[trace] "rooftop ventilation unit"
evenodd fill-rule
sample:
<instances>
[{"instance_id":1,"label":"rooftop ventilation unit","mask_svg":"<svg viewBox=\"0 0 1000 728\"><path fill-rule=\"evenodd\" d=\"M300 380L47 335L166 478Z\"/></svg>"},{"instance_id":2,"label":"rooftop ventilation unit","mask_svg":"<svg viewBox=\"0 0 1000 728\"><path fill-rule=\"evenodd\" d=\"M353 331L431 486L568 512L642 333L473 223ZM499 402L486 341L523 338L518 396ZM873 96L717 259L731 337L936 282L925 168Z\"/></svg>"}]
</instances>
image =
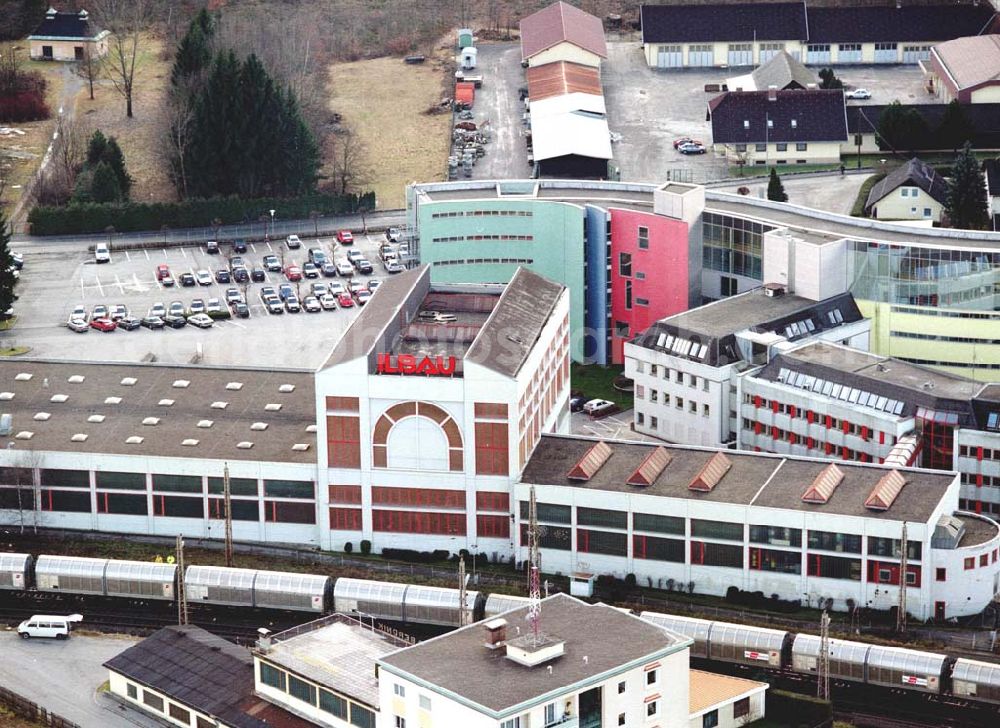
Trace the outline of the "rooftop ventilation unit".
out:
<instances>
[{"instance_id":1,"label":"rooftop ventilation unit","mask_svg":"<svg viewBox=\"0 0 1000 728\"><path fill-rule=\"evenodd\" d=\"M269 412L280 411L283 406L279 403L267 403L264 409Z\"/></svg>"},{"instance_id":2,"label":"rooftop ventilation unit","mask_svg":"<svg viewBox=\"0 0 1000 728\"><path fill-rule=\"evenodd\" d=\"M119 383L123 386L133 386L137 383L137 379L134 377L124 377Z\"/></svg>"},{"instance_id":3,"label":"rooftop ventilation unit","mask_svg":"<svg viewBox=\"0 0 1000 728\"><path fill-rule=\"evenodd\" d=\"M295 389L295 385L291 384L283 384L279 386L279 392L284 393L292 393Z\"/></svg>"},{"instance_id":4,"label":"rooftop ventilation unit","mask_svg":"<svg viewBox=\"0 0 1000 728\"><path fill-rule=\"evenodd\" d=\"M38 412L32 417L36 421L46 421L50 419L51 415L47 412Z\"/></svg>"},{"instance_id":5,"label":"rooftop ventilation unit","mask_svg":"<svg viewBox=\"0 0 1000 728\"><path fill-rule=\"evenodd\" d=\"M306 443L297 443L292 445L292 451L301 452L307 451L310 449L310 445Z\"/></svg>"},{"instance_id":6,"label":"rooftop ventilation unit","mask_svg":"<svg viewBox=\"0 0 1000 728\"><path fill-rule=\"evenodd\" d=\"M507 621L502 618L496 618L484 622L483 626L486 633L486 639L484 646L490 650L497 650L505 648L507 629Z\"/></svg>"},{"instance_id":7,"label":"rooftop ventilation unit","mask_svg":"<svg viewBox=\"0 0 1000 728\"><path fill-rule=\"evenodd\" d=\"M786 291L785 287L779 283L768 283L764 285L764 292L765 296L774 298L779 297L784 295Z\"/></svg>"},{"instance_id":8,"label":"rooftop ventilation unit","mask_svg":"<svg viewBox=\"0 0 1000 728\"><path fill-rule=\"evenodd\" d=\"M212 420L206 419L198 420L197 427L202 428L211 428L215 422Z\"/></svg>"},{"instance_id":9,"label":"rooftop ventilation unit","mask_svg":"<svg viewBox=\"0 0 1000 728\"><path fill-rule=\"evenodd\" d=\"M176 401L172 399L160 399L157 406L171 407Z\"/></svg>"},{"instance_id":10,"label":"rooftop ventilation unit","mask_svg":"<svg viewBox=\"0 0 1000 728\"><path fill-rule=\"evenodd\" d=\"M34 375L30 373L26 373L22 372L23 373L18 373L15 377L15 381L30 381Z\"/></svg>"},{"instance_id":11,"label":"rooftop ventilation unit","mask_svg":"<svg viewBox=\"0 0 1000 728\"><path fill-rule=\"evenodd\" d=\"M64 403L68 400L68 396L64 394L55 394L50 397L50 402L57 403Z\"/></svg>"},{"instance_id":12,"label":"rooftop ventilation unit","mask_svg":"<svg viewBox=\"0 0 1000 728\"><path fill-rule=\"evenodd\" d=\"M226 384L226 390L237 391L241 390L244 386L242 382L230 382Z\"/></svg>"},{"instance_id":13,"label":"rooftop ventilation unit","mask_svg":"<svg viewBox=\"0 0 1000 728\"><path fill-rule=\"evenodd\" d=\"M173 388L188 388L190 384L190 380L178 379L173 382L172 385Z\"/></svg>"},{"instance_id":14,"label":"rooftop ventilation unit","mask_svg":"<svg viewBox=\"0 0 1000 728\"><path fill-rule=\"evenodd\" d=\"M250 429L254 431L263 431L268 428L268 424L264 422L253 422Z\"/></svg>"},{"instance_id":15,"label":"rooftop ventilation unit","mask_svg":"<svg viewBox=\"0 0 1000 728\"><path fill-rule=\"evenodd\" d=\"M864 504L869 510L884 511L889 509L907 482L905 476L897 470L893 470L886 473L877 483Z\"/></svg>"},{"instance_id":16,"label":"rooftop ventilation unit","mask_svg":"<svg viewBox=\"0 0 1000 728\"><path fill-rule=\"evenodd\" d=\"M707 492L711 492L732 467L732 462L726 455L721 452L717 452L712 457L689 484L688 489L694 491Z\"/></svg>"},{"instance_id":17,"label":"rooftop ventilation unit","mask_svg":"<svg viewBox=\"0 0 1000 728\"><path fill-rule=\"evenodd\" d=\"M144 440L144 438L140 436L131 436L125 439L126 444L135 445L141 444Z\"/></svg>"},{"instance_id":18,"label":"rooftop ventilation unit","mask_svg":"<svg viewBox=\"0 0 1000 728\"><path fill-rule=\"evenodd\" d=\"M598 442L589 448L577 464L567 473L567 478L572 480L589 481L600 469L611 456L613 452L611 447L603 442Z\"/></svg>"},{"instance_id":19,"label":"rooftop ventilation unit","mask_svg":"<svg viewBox=\"0 0 1000 728\"><path fill-rule=\"evenodd\" d=\"M113 405L117 405L122 402L122 398L115 396L109 396L104 401L105 404Z\"/></svg>"},{"instance_id":20,"label":"rooftop ventilation unit","mask_svg":"<svg viewBox=\"0 0 1000 728\"><path fill-rule=\"evenodd\" d=\"M801 497L802 502L814 504L826 504L845 476L841 469L836 464L828 464L819 474Z\"/></svg>"},{"instance_id":21,"label":"rooftop ventilation unit","mask_svg":"<svg viewBox=\"0 0 1000 728\"><path fill-rule=\"evenodd\" d=\"M507 659L526 667L535 667L565 654L565 641L553 638L543 634L537 634L529 633L505 642Z\"/></svg>"},{"instance_id":22,"label":"rooftop ventilation unit","mask_svg":"<svg viewBox=\"0 0 1000 728\"><path fill-rule=\"evenodd\" d=\"M211 404L211 408L216 409L220 409L224 410L228 406L228 402L222 401L216 401Z\"/></svg>"},{"instance_id":23,"label":"rooftop ventilation unit","mask_svg":"<svg viewBox=\"0 0 1000 728\"><path fill-rule=\"evenodd\" d=\"M242 441L237 443L237 449L251 449L255 443L249 441Z\"/></svg>"},{"instance_id":24,"label":"rooftop ventilation unit","mask_svg":"<svg viewBox=\"0 0 1000 728\"><path fill-rule=\"evenodd\" d=\"M84 433L76 433L70 437L72 442L84 442L88 439L88 435Z\"/></svg>"},{"instance_id":25,"label":"rooftop ventilation unit","mask_svg":"<svg viewBox=\"0 0 1000 728\"><path fill-rule=\"evenodd\" d=\"M85 377L81 375L72 375L67 379L68 383L82 383L85 381Z\"/></svg>"},{"instance_id":26,"label":"rooftop ventilation unit","mask_svg":"<svg viewBox=\"0 0 1000 728\"><path fill-rule=\"evenodd\" d=\"M627 484L642 487L650 487L672 460L672 456L664 447L660 446L652 450L633 473L628 477Z\"/></svg>"},{"instance_id":27,"label":"rooftop ventilation unit","mask_svg":"<svg viewBox=\"0 0 1000 728\"><path fill-rule=\"evenodd\" d=\"M142 424L145 426L155 426L159 424L161 418L155 417L147 417L142 420Z\"/></svg>"},{"instance_id":28,"label":"rooftop ventilation unit","mask_svg":"<svg viewBox=\"0 0 1000 728\"><path fill-rule=\"evenodd\" d=\"M182 446L192 447L199 445L199 440L192 438L189 438L182 440Z\"/></svg>"},{"instance_id":29,"label":"rooftop ventilation unit","mask_svg":"<svg viewBox=\"0 0 1000 728\"><path fill-rule=\"evenodd\" d=\"M87 422L92 423L103 423L105 419L105 415L95 414L87 417Z\"/></svg>"},{"instance_id":30,"label":"rooftop ventilation unit","mask_svg":"<svg viewBox=\"0 0 1000 728\"><path fill-rule=\"evenodd\" d=\"M315 424L311 424L306 427L306 432L309 433L316 433L318 430L318 426Z\"/></svg>"},{"instance_id":31,"label":"rooftop ventilation unit","mask_svg":"<svg viewBox=\"0 0 1000 728\"><path fill-rule=\"evenodd\" d=\"M0 401L9 401L15 398L15 393L6 391L0 393Z\"/></svg>"},{"instance_id":32,"label":"rooftop ventilation unit","mask_svg":"<svg viewBox=\"0 0 1000 728\"><path fill-rule=\"evenodd\" d=\"M15 435L15 439L22 440L29 440L33 437L34 433L30 431L20 431Z\"/></svg>"}]
</instances>

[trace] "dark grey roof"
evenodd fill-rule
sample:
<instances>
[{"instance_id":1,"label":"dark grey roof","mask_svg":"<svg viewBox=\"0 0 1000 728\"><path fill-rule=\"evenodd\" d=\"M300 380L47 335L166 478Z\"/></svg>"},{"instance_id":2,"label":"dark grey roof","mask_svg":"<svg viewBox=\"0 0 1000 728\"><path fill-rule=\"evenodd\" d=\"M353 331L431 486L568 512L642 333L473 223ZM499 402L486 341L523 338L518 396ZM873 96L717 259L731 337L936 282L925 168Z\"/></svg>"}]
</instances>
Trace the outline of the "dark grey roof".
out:
<instances>
[{"instance_id":1,"label":"dark grey roof","mask_svg":"<svg viewBox=\"0 0 1000 728\"><path fill-rule=\"evenodd\" d=\"M841 141L847 140L847 126L843 90L829 89L780 90L770 93L767 89L747 92L735 91L725 93L709 102L713 140L715 144ZM771 93L776 97L772 101Z\"/></svg>"},{"instance_id":2,"label":"dark grey roof","mask_svg":"<svg viewBox=\"0 0 1000 728\"><path fill-rule=\"evenodd\" d=\"M818 85L819 81L818 77L790 54L784 50L777 53L767 62L752 72L755 86L757 90L765 90L772 86L778 89L806 89L811 84Z\"/></svg>"},{"instance_id":3,"label":"dark grey roof","mask_svg":"<svg viewBox=\"0 0 1000 728\"><path fill-rule=\"evenodd\" d=\"M249 651L212 634L199 627L189 625L165 627L104 663L105 667L199 712L215 717L236 728L265 728L269 726L304 728L312 724L279 710L266 710L267 718L262 717L260 708L269 708L266 703L254 698L254 679L253 660Z\"/></svg>"},{"instance_id":4,"label":"dark grey roof","mask_svg":"<svg viewBox=\"0 0 1000 728\"><path fill-rule=\"evenodd\" d=\"M789 383L789 373L800 374L835 384L843 385L902 403L902 407L896 416L911 417L921 407L944 413L955 413L963 426L974 426L972 400L985 388L982 383L929 368L825 342L813 342L788 352L777 355L754 376L761 379ZM806 386L805 380L801 385L792 382L790 386Z\"/></svg>"},{"instance_id":5,"label":"dark grey roof","mask_svg":"<svg viewBox=\"0 0 1000 728\"><path fill-rule=\"evenodd\" d=\"M315 464L315 433L306 429L316 423L314 374L310 371L273 370L196 365L182 366L147 363L75 362L5 358L0 358L0 410L13 416L13 432L10 438L18 449L137 455L244 461L262 461ZM21 432L33 432L30 440L16 440L13 436ZM257 422L267 423L266 431L250 429ZM127 437L143 437L142 443L128 444ZM240 442L253 442L252 449L238 448ZM142 424L146 418L158 418L155 425ZM212 421L211 427L198 427L201 420ZM307 449L292 450L295 444L309 445ZM40 413L50 414L46 420L34 419ZM58 395L65 395L65 402L52 401ZM100 415L104 421L92 422L89 418ZM280 409L267 409L268 404L280 404ZM215 402L226 403L224 408L212 406ZM185 440L197 440L196 444L183 445ZM78 434L87 438L71 439Z\"/></svg>"},{"instance_id":6,"label":"dark grey roof","mask_svg":"<svg viewBox=\"0 0 1000 728\"><path fill-rule=\"evenodd\" d=\"M551 693L558 694L570 686L630 664L651 661L680 648L690 641L603 604L589 605L563 593L542 600L541 631L552 640L565 640L564 655L532 668L523 666L484 646L485 632L481 622L396 652L379 660L389 672L399 671L424 683L455 694L461 699L496 713L502 713L526 702L539 699ZM508 640L531 629L526 620L528 607L503 614L508 624ZM545 667L552 666L552 675Z\"/></svg>"},{"instance_id":7,"label":"dark grey roof","mask_svg":"<svg viewBox=\"0 0 1000 728\"><path fill-rule=\"evenodd\" d=\"M984 103L982 104L963 104L962 109L967 119L972 123L973 129L971 142L975 148L990 149L1000 148L1000 103ZM847 105L848 129L851 134L860 133L872 133L876 130L880 116L887 105ZM948 105L944 104L905 104L906 107L916 110L923 118L932 132L938 128Z\"/></svg>"},{"instance_id":8,"label":"dark grey roof","mask_svg":"<svg viewBox=\"0 0 1000 728\"><path fill-rule=\"evenodd\" d=\"M873 186L869 193L865 207L866 213L879 201L900 187L905 185L918 187L939 203L944 204L947 196L947 184L942 176L937 173L933 167L914 157L905 164L895 169Z\"/></svg>"},{"instance_id":9,"label":"dark grey roof","mask_svg":"<svg viewBox=\"0 0 1000 728\"><path fill-rule=\"evenodd\" d=\"M714 366L725 366L742 360L735 338L737 332L748 330L758 333L773 332L794 340L864 319L851 293L843 293L819 302L794 295L767 296L763 287L745 293L723 299L670 317L657 322L633 340L636 345L679 355ZM698 345L699 352L695 354L677 354L667 342L671 336L688 340ZM785 327L808 320L812 327L789 334ZM708 347L704 357L700 356L701 345Z\"/></svg>"},{"instance_id":10,"label":"dark grey roof","mask_svg":"<svg viewBox=\"0 0 1000 728\"><path fill-rule=\"evenodd\" d=\"M859 6L808 7L809 42L817 43L872 42L890 41L907 42L932 42L977 35L988 31L995 14L989 3L952 3L933 5L903 3L900 8L892 4Z\"/></svg>"},{"instance_id":11,"label":"dark grey roof","mask_svg":"<svg viewBox=\"0 0 1000 728\"><path fill-rule=\"evenodd\" d=\"M778 3L703 4L691 5L641 5L641 20L643 43L676 43L740 41L805 40L808 34L804 2Z\"/></svg>"},{"instance_id":12,"label":"dark grey roof","mask_svg":"<svg viewBox=\"0 0 1000 728\"><path fill-rule=\"evenodd\" d=\"M629 441L606 441L613 453L589 481L571 480L566 476L597 440L589 438L544 434L521 475L521 483L620 492L818 513L927 523L954 479L955 474L913 469L896 469L904 474L908 482L888 511L876 511L865 508L864 503L881 477L892 468L877 465L836 462L846 477L827 503L821 505L805 503L800 498L829 462L821 460L768 454ZM656 446L665 448L673 458L649 487L628 486L627 479ZM731 468L710 492L692 491L688 486L716 453L721 451L732 462Z\"/></svg>"},{"instance_id":13,"label":"dark grey roof","mask_svg":"<svg viewBox=\"0 0 1000 728\"><path fill-rule=\"evenodd\" d=\"M991 197L1000 197L1000 160L993 158L983 160L982 164L982 168L986 178L988 191Z\"/></svg>"},{"instance_id":14,"label":"dark grey roof","mask_svg":"<svg viewBox=\"0 0 1000 728\"><path fill-rule=\"evenodd\" d=\"M549 319L565 287L520 266L504 291L492 314L480 331L466 355L466 360L480 365L510 377L516 376Z\"/></svg>"},{"instance_id":15,"label":"dark grey roof","mask_svg":"<svg viewBox=\"0 0 1000 728\"><path fill-rule=\"evenodd\" d=\"M66 13L58 12L54 14L48 14L36 28L29 38L39 36L78 39L95 38L103 31L91 20L84 10L79 13Z\"/></svg>"}]
</instances>

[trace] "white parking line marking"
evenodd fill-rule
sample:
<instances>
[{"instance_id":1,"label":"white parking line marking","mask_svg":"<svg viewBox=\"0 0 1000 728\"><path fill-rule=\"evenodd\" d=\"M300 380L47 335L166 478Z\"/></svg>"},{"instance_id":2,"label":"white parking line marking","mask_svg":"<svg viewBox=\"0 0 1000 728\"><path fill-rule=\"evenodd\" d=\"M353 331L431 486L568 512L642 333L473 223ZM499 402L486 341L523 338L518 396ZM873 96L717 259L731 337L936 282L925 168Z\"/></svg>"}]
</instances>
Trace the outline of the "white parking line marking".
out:
<instances>
[{"instance_id":1,"label":"white parking line marking","mask_svg":"<svg viewBox=\"0 0 1000 728\"><path fill-rule=\"evenodd\" d=\"M269 251L273 252L273 249L270 242L266 242L267 247Z\"/></svg>"},{"instance_id":2,"label":"white parking line marking","mask_svg":"<svg viewBox=\"0 0 1000 728\"><path fill-rule=\"evenodd\" d=\"M120 293L124 294L124 288L117 274L116 273L114 277L115 279L115 283L119 288Z\"/></svg>"},{"instance_id":3,"label":"white parking line marking","mask_svg":"<svg viewBox=\"0 0 1000 728\"><path fill-rule=\"evenodd\" d=\"M150 257L148 251L149 250L144 249L143 251L148 262L149 259L150 261Z\"/></svg>"},{"instance_id":4,"label":"white parking line marking","mask_svg":"<svg viewBox=\"0 0 1000 728\"><path fill-rule=\"evenodd\" d=\"M184 247L181 247L180 250L182 254L182 257L187 258L187 255Z\"/></svg>"},{"instance_id":5,"label":"white parking line marking","mask_svg":"<svg viewBox=\"0 0 1000 728\"><path fill-rule=\"evenodd\" d=\"M169 257L165 248L163 250L162 248L163 255L165 259L169 259Z\"/></svg>"},{"instance_id":6,"label":"white parking line marking","mask_svg":"<svg viewBox=\"0 0 1000 728\"><path fill-rule=\"evenodd\" d=\"M250 246L249 246L252 252L256 253L257 251L256 247L254 243L250 243Z\"/></svg>"},{"instance_id":7,"label":"white parking line marking","mask_svg":"<svg viewBox=\"0 0 1000 728\"><path fill-rule=\"evenodd\" d=\"M81 294L81 298L85 298L85 287L82 275L80 279Z\"/></svg>"},{"instance_id":8,"label":"white parking line marking","mask_svg":"<svg viewBox=\"0 0 1000 728\"><path fill-rule=\"evenodd\" d=\"M99 279L99 277L95 276L95 280L101 296L103 299L104 293L103 288Z\"/></svg>"}]
</instances>

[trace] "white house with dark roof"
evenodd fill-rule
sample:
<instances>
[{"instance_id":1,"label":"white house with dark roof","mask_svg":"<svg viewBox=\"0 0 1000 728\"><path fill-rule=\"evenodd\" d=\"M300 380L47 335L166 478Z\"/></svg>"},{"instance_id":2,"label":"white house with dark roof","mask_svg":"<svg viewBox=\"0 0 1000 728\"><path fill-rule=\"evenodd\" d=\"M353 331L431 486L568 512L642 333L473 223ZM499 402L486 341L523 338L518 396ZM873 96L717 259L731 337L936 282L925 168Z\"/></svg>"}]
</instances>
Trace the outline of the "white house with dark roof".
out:
<instances>
[{"instance_id":1,"label":"white house with dark roof","mask_svg":"<svg viewBox=\"0 0 1000 728\"><path fill-rule=\"evenodd\" d=\"M600 67L602 60L608 58L603 26L600 19L574 6L560 0L520 20L520 27L522 63L531 66L539 66L559 61L566 61L592 67Z\"/></svg>"},{"instance_id":2,"label":"white house with dark roof","mask_svg":"<svg viewBox=\"0 0 1000 728\"><path fill-rule=\"evenodd\" d=\"M865 206L865 213L873 218L885 220L923 220L937 222L941 220L947 199L947 182L932 166L915 157L888 174L871 188Z\"/></svg>"},{"instance_id":3,"label":"white house with dark roof","mask_svg":"<svg viewBox=\"0 0 1000 728\"><path fill-rule=\"evenodd\" d=\"M999 574L1000 526L991 518L959 510L960 482L957 473L746 452L619 441L604 443L591 438L545 435L515 488L520 535L519 558L526 558L527 505L532 487L536 495L542 557L546 570L562 573L634 574L639 581L662 589L678 584L698 593L725 595L731 587L815 606L822 604L843 611L855 606L886 610L898 604L902 567L901 542L905 523L907 546L906 576L908 612L920 620L979 614L993 599Z\"/></svg>"},{"instance_id":4,"label":"white house with dark roof","mask_svg":"<svg viewBox=\"0 0 1000 728\"><path fill-rule=\"evenodd\" d=\"M90 17L88 12L82 8L79 12L60 12L50 8L37 28L28 36L30 57L34 60L81 61L89 54L94 60L108 54L109 31L99 28Z\"/></svg>"}]
</instances>

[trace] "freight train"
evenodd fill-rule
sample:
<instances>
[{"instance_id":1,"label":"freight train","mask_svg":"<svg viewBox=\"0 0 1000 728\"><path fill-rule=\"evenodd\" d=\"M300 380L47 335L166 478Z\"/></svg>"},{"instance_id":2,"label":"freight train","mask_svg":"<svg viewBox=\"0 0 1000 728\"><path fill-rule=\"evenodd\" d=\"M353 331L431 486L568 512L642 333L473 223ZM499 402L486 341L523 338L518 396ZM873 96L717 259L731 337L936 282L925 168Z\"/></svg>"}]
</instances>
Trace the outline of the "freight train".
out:
<instances>
[{"instance_id":1,"label":"freight train","mask_svg":"<svg viewBox=\"0 0 1000 728\"><path fill-rule=\"evenodd\" d=\"M462 611L458 589L264 570L191 565L185 571L183 584L189 603L325 614L335 612L400 623L454 627L461 625ZM829 669L831 679L996 705L1000 705L1000 664L903 648L837 639L829 640ZM171 564L77 557L0 553L0 589L96 596L104 598L170 602L177 596L178 567ZM814 635L652 612L641 612L638 617L693 639L691 657L796 675L815 675L819 668L820 638ZM466 591L465 613L478 622L528 604L525 597Z\"/></svg>"}]
</instances>

